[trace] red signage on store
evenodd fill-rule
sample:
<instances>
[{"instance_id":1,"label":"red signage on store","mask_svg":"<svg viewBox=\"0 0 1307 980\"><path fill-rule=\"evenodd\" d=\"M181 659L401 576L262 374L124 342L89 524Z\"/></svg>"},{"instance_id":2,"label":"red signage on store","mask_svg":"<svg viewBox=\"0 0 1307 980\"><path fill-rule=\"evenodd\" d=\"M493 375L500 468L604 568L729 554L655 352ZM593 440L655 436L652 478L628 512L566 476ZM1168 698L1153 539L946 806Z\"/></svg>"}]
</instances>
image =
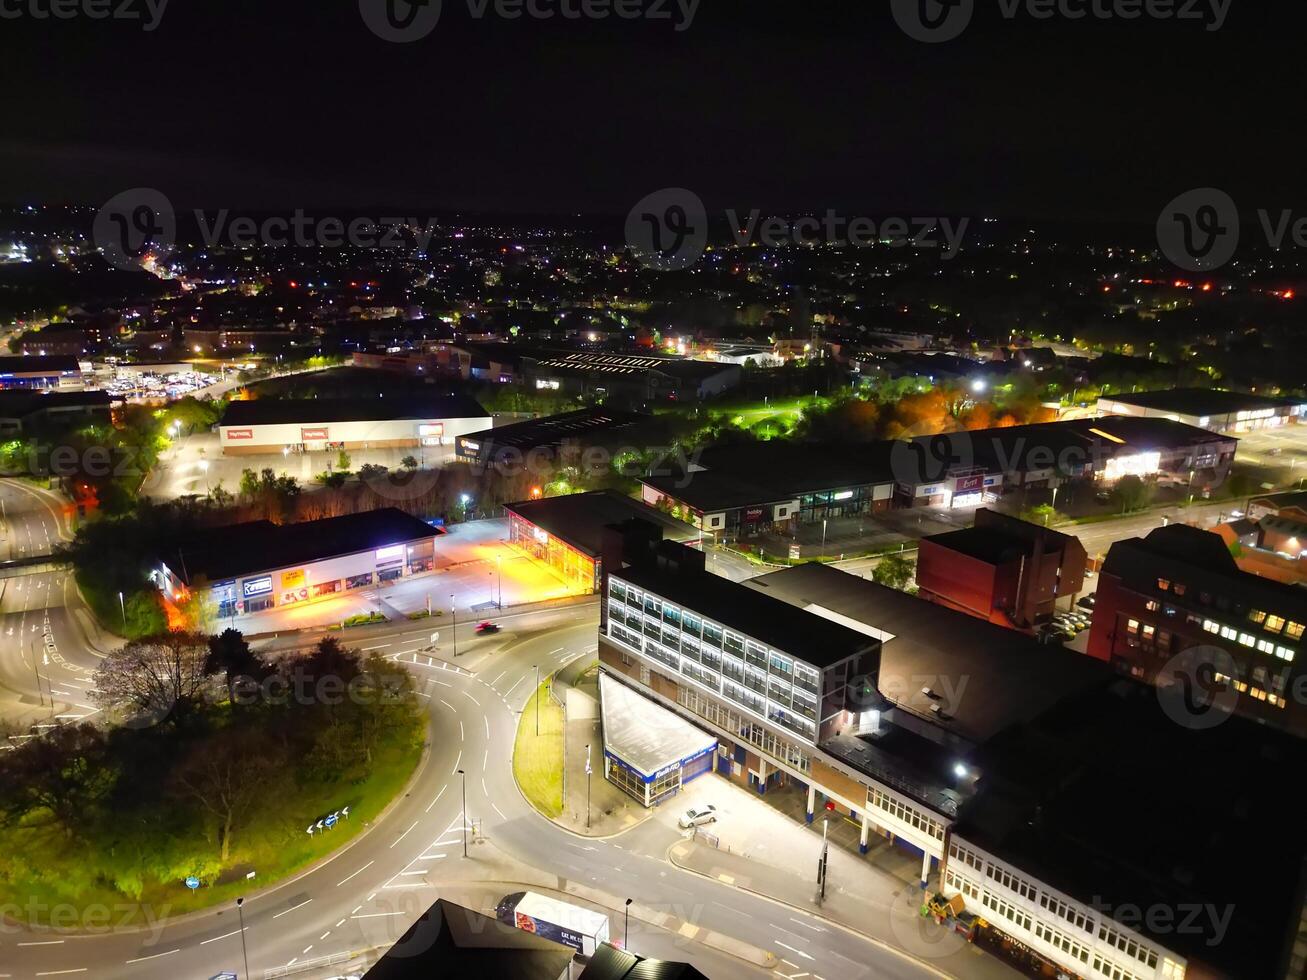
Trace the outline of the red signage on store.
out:
<instances>
[{"instance_id":1,"label":"red signage on store","mask_svg":"<svg viewBox=\"0 0 1307 980\"><path fill-rule=\"evenodd\" d=\"M301 440L305 442L316 441L326 441L329 436L329 430L325 427L318 427L314 428L302 428L301 433Z\"/></svg>"},{"instance_id":2,"label":"red signage on store","mask_svg":"<svg viewBox=\"0 0 1307 980\"><path fill-rule=\"evenodd\" d=\"M229 441L238 440L253 440L253 429L227 429L227 437Z\"/></svg>"}]
</instances>

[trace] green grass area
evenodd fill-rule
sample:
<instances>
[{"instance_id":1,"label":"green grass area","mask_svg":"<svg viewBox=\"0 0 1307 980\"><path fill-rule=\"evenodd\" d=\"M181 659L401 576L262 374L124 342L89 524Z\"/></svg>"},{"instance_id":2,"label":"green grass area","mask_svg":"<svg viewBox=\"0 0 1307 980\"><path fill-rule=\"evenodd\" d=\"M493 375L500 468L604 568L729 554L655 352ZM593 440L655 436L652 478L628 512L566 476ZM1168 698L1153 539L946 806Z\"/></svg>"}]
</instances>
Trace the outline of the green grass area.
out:
<instances>
[{"instance_id":1,"label":"green grass area","mask_svg":"<svg viewBox=\"0 0 1307 980\"><path fill-rule=\"evenodd\" d=\"M558 818L563 810L564 717L562 710L549 694L553 680L549 677L538 689L525 706L520 718L514 747L513 768L515 779L529 802L540 812L551 819ZM537 702L539 706L539 735L535 734Z\"/></svg>"},{"instance_id":2,"label":"green grass area","mask_svg":"<svg viewBox=\"0 0 1307 980\"><path fill-rule=\"evenodd\" d=\"M150 872L158 870L154 855L142 854L136 868L120 854L99 852L99 847L71 841L58 827L29 825L0 829L0 905L11 917L36 924L95 930L106 925L144 924L231 901L276 883L334 851L362 832L406 785L421 758L422 742L390 744L377 753L368 775L349 784L300 786L291 774L270 787L267 800L235 843L224 874L214 866L215 843L202 837L187 842L167 841L168 852L194 852L194 862L170 858L172 875L164 881ZM306 834L308 823L348 805L351 814L329 833ZM194 892L184 886L184 877L192 872L204 881ZM248 881L244 875L252 869L256 876Z\"/></svg>"}]
</instances>

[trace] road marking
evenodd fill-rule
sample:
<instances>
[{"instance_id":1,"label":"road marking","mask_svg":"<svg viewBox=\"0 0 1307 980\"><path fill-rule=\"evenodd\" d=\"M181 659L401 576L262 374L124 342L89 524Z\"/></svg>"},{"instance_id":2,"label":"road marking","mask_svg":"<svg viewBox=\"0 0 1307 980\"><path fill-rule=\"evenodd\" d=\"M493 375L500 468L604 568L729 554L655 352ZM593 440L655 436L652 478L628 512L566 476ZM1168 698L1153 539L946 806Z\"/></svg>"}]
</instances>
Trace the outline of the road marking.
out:
<instances>
[{"instance_id":1,"label":"road marking","mask_svg":"<svg viewBox=\"0 0 1307 980\"><path fill-rule=\"evenodd\" d=\"M484 719L485 723L486 736L487 740L490 738L490 729L488 717L487 715Z\"/></svg>"},{"instance_id":2,"label":"road marking","mask_svg":"<svg viewBox=\"0 0 1307 980\"><path fill-rule=\"evenodd\" d=\"M391 911L393 912L374 913L359 915L352 915L351 918L358 919L376 917L385 917L408 914L403 911Z\"/></svg>"},{"instance_id":3,"label":"road marking","mask_svg":"<svg viewBox=\"0 0 1307 980\"><path fill-rule=\"evenodd\" d=\"M399 843L400 843L409 832L416 827L418 821L414 821L412 825L397 838L395 842L390 845L390 850Z\"/></svg>"},{"instance_id":4,"label":"road marking","mask_svg":"<svg viewBox=\"0 0 1307 980\"><path fill-rule=\"evenodd\" d=\"M448 783L442 787L427 807L424 812L429 813L432 808L434 807L448 787Z\"/></svg>"},{"instance_id":5,"label":"road marking","mask_svg":"<svg viewBox=\"0 0 1307 980\"><path fill-rule=\"evenodd\" d=\"M465 690L461 692L468 698L479 708L481 707L479 701L468 691Z\"/></svg>"},{"instance_id":6,"label":"road marking","mask_svg":"<svg viewBox=\"0 0 1307 980\"><path fill-rule=\"evenodd\" d=\"M333 928L338 928L348 919L343 918L337 922Z\"/></svg>"},{"instance_id":7,"label":"road marking","mask_svg":"<svg viewBox=\"0 0 1307 980\"><path fill-rule=\"evenodd\" d=\"M127 960L126 963L130 964L142 962L170 955L179 952L179 947L174 949L164 952Z\"/></svg>"},{"instance_id":8,"label":"road marking","mask_svg":"<svg viewBox=\"0 0 1307 980\"><path fill-rule=\"evenodd\" d=\"M457 774L461 764L461 758L462 754L461 749L457 757L453 769L453 774Z\"/></svg>"},{"instance_id":9,"label":"road marking","mask_svg":"<svg viewBox=\"0 0 1307 980\"><path fill-rule=\"evenodd\" d=\"M305 948L300 955L307 954L313 947L312 943Z\"/></svg>"},{"instance_id":10,"label":"road marking","mask_svg":"<svg viewBox=\"0 0 1307 980\"><path fill-rule=\"evenodd\" d=\"M525 680L525 676L517 678L518 679L506 693L505 691L505 698L509 695L511 695L512 691L520 684Z\"/></svg>"},{"instance_id":11,"label":"road marking","mask_svg":"<svg viewBox=\"0 0 1307 980\"><path fill-rule=\"evenodd\" d=\"M801 956L806 959L810 960L814 959L811 955L803 951L779 941L776 941L776 945L789 950L794 953Z\"/></svg>"},{"instance_id":12,"label":"road marking","mask_svg":"<svg viewBox=\"0 0 1307 980\"><path fill-rule=\"evenodd\" d=\"M493 809L498 813L501 818L506 820L508 819L504 813L499 809L497 805L492 802L491 804Z\"/></svg>"},{"instance_id":13,"label":"road marking","mask_svg":"<svg viewBox=\"0 0 1307 980\"><path fill-rule=\"evenodd\" d=\"M462 720L461 719L459 723L460 731L460 741L464 741L465 737L464 728Z\"/></svg>"},{"instance_id":14,"label":"road marking","mask_svg":"<svg viewBox=\"0 0 1307 980\"><path fill-rule=\"evenodd\" d=\"M37 977L48 976L53 976L71 974L87 972L88 968L77 968L75 969L71 969L55 971L39 972L35 974Z\"/></svg>"},{"instance_id":15,"label":"road marking","mask_svg":"<svg viewBox=\"0 0 1307 980\"><path fill-rule=\"evenodd\" d=\"M319 941L323 940L329 936L332 930L328 930L328 931L323 933L320 937Z\"/></svg>"},{"instance_id":16,"label":"road marking","mask_svg":"<svg viewBox=\"0 0 1307 980\"><path fill-rule=\"evenodd\" d=\"M376 862L374 861L369 861L368 863L344 879L337 883L337 887L339 887L369 868Z\"/></svg>"},{"instance_id":17,"label":"road marking","mask_svg":"<svg viewBox=\"0 0 1307 980\"><path fill-rule=\"evenodd\" d=\"M789 920L817 932L825 932L828 931L824 928L807 923L792 917Z\"/></svg>"},{"instance_id":18,"label":"road marking","mask_svg":"<svg viewBox=\"0 0 1307 980\"><path fill-rule=\"evenodd\" d=\"M369 652L375 650L384 649L389 647L394 644L389 643L368 647L361 648L363 652Z\"/></svg>"},{"instance_id":19,"label":"road marking","mask_svg":"<svg viewBox=\"0 0 1307 980\"><path fill-rule=\"evenodd\" d=\"M52 941L40 941L20 942L15 945L20 947L56 945L64 943L64 940L56 940Z\"/></svg>"},{"instance_id":20,"label":"road marking","mask_svg":"<svg viewBox=\"0 0 1307 980\"><path fill-rule=\"evenodd\" d=\"M310 903L313 899L308 899L301 903L274 915L272 918L275 919L298 909Z\"/></svg>"},{"instance_id":21,"label":"road marking","mask_svg":"<svg viewBox=\"0 0 1307 980\"><path fill-rule=\"evenodd\" d=\"M241 930L239 929L232 932L200 942L201 946L235 936L240 934Z\"/></svg>"}]
</instances>

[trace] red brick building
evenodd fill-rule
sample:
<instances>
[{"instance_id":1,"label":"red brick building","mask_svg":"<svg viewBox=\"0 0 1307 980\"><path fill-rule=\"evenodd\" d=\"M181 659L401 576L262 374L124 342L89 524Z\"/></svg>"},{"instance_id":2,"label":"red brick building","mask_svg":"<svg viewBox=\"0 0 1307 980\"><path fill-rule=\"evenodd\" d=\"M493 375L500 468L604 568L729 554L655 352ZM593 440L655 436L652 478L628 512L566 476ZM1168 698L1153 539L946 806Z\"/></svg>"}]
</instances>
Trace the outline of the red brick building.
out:
<instances>
[{"instance_id":1,"label":"red brick building","mask_svg":"<svg viewBox=\"0 0 1307 980\"><path fill-rule=\"evenodd\" d=\"M922 539L916 577L922 598L1003 626L1030 631L1052 617L1059 598L1068 598L1068 605L1083 588L1087 556L1078 538L986 509L979 509L973 527Z\"/></svg>"}]
</instances>

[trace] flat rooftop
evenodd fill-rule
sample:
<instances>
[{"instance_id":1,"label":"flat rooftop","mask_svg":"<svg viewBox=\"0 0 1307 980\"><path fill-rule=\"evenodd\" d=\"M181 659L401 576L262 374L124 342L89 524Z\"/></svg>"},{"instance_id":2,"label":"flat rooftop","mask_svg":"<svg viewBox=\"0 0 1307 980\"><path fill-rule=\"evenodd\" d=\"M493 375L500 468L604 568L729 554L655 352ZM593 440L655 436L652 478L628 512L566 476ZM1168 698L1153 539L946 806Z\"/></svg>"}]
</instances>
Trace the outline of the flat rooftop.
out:
<instances>
[{"instance_id":1,"label":"flat rooftop","mask_svg":"<svg viewBox=\"0 0 1307 980\"><path fill-rule=\"evenodd\" d=\"M1065 699L1108 682L1113 674L1104 664L1064 649L1042 645L1026 635L997 626L819 563L809 563L760 576L743 584L750 589L818 617L835 615L872 631L882 642L877 688L884 698L930 724L972 742L983 742L1014 724L1037 717ZM938 696L922 693L927 686ZM944 714L931 710L938 705Z\"/></svg>"},{"instance_id":2,"label":"flat rooftop","mask_svg":"<svg viewBox=\"0 0 1307 980\"><path fill-rule=\"evenodd\" d=\"M429 420L475 418L489 418L488 413L473 399L464 395L434 395L415 397L294 399L264 398L247 401L236 401L229 404L221 422L222 427L282 424L300 424L356 422L376 422L396 420Z\"/></svg>"},{"instance_id":3,"label":"flat rooftop","mask_svg":"<svg viewBox=\"0 0 1307 980\"><path fill-rule=\"evenodd\" d=\"M484 458L510 448L525 452L535 448L556 446L567 440L628 427L648 418L637 413L596 409L585 409L552 416L522 421L473 433L459 437L460 443L465 440L480 444L480 455Z\"/></svg>"},{"instance_id":4,"label":"flat rooftop","mask_svg":"<svg viewBox=\"0 0 1307 980\"><path fill-rule=\"evenodd\" d=\"M635 518L653 524L662 530L662 539L682 542L699 540L701 534L697 528L613 490L609 489L505 504L507 510L592 558L601 556L605 528Z\"/></svg>"},{"instance_id":5,"label":"flat rooftop","mask_svg":"<svg viewBox=\"0 0 1307 980\"><path fill-rule=\"evenodd\" d=\"M1293 812L1291 784L1307 762L1307 742L1236 716L1213 726L1190 727L1162 710L1156 690L1127 678L1065 702L1032 723L1009 731L983 749L981 791L964 805L955 833L1084 903L1114 910L1211 906L1232 917L1227 934L1169 928L1153 937L1163 946L1223 967L1231 977L1278 977L1275 960L1299 918L1304 841L1296 818L1276 818ZM1249 861L1246 843L1252 839L1265 860ZM1148 935L1147 918L1134 929ZM1211 924L1204 918L1193 923L1200 930Z\"/></svg>"},{"instance_id":6,"label":"flat rooftop","mask_svg":"<svg viewBox=\"0 0 1307 980\"><path fill-rule=\"evenodd\" d=\"M80 363L77 357L69 355L33 355L31 356L0 356L0 375L80 373Z\"/></svg>"},{"instance_id":7,"label":"flat rooftop","mask_svg":"<svg viewBox=\"0 0 1307 980\"><path fill-rule=\"evenodd\" d=\"M444 533L394 507L315 521L278 525L265 520L207 529L182 548L182 568L173 568L192 583L199 577L215 582L272 569L285 568L437 536ZM175 556L163 555L162 559L171 567Z\"/></svg>"},{"instance_id":8,"label":"flat rooftop","mask_svg":"<svg viewBox=\"0 0 1307 980\"><path fill-rule=\"evenodd\" d=\"M733 582L705 571L673 571L653 566L631 566L609 573L640 588L648 590L717 622L754 638L820 669L828 667L875 648L878 642L874 637L813 614L746 584Z\"/></svg>"},{"instance_id":9,"label":"flat rooftop","mask_svg":"<svg viewBox=\"0 0 1307 980\"><path fill-rule=\"evenodd\" d=\"M1107 396L1101 400L1137 406L1141 408L1197 417L1224 415L1241 411L1252 411L1269 408L1288 408L1299 405L1307 404L1307 400L1279 398L1217 389L1183 388Z\"/></svg>"},{"instance_id":10,"label":"flat rooftop","mask_svg":"<svg viewBox=\"0 0 1307 980\"><path fill-rule=\"evenodd\" d=\"M1028 552L1028 547L1023 540L998 528L990 527L971 527L929 536L923 540L957 553L991 564L1000 564Z\"/></svg>"},{"instance_id":11,"label":"flat rooftop","mask_svg":"<svg viewBox=\"0 0 1307 980\"><path fill-rule=\"evenodd\" d=\"M602 670L599 675L599 688L605 748L644 775L649 776L716 745L717 737L701 729L653 701L642 696Z\"/></svg>"}]
</instances>

